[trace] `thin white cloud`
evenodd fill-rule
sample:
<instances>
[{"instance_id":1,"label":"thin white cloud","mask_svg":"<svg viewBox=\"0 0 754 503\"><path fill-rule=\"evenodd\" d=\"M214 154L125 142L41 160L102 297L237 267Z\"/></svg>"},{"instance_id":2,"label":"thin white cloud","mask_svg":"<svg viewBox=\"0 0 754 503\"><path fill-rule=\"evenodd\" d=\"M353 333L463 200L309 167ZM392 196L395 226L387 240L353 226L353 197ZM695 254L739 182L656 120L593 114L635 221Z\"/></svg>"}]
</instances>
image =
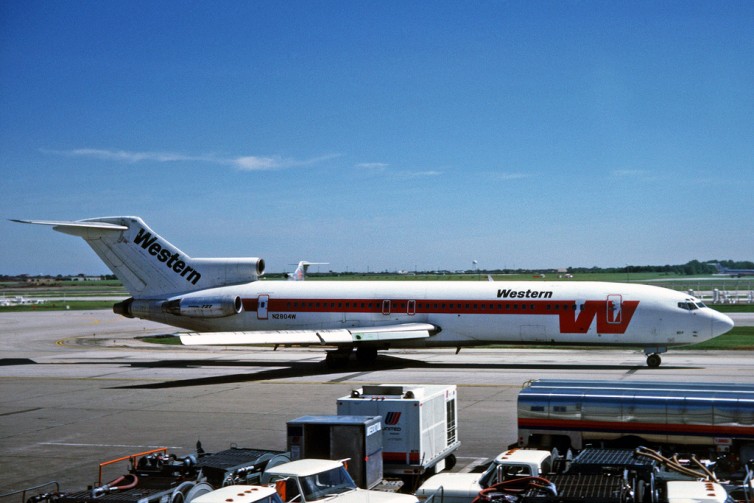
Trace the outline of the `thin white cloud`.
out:
<instances>
[{"instance_id":1,"label":"thin white cloud","mask_svg":"<svg viewBox=\"0 0 754 503\"><path fill-rule=\"evenodd\" d=\"M508 173L507 171L502 173L495 173L491 176L496 180L503 181L508 181L519 180L529 178L533 175L525 173L515 172Z\"/></svg>"},{"instance_id":2,"label":"thin white cloud","mask_svg":"<svg viewBox=\"0 0 754 503\"><path fill-rule=\"evenodd\" d=\"M394 173L393 176L400 179L410 179L430 177L435 177L444 174L440 171L434 170L427 170L425 171L403 171Z\"/></svg>"},{"instance_id":3,"label":"thin white cloud","mask_svg":"<svg viewBox=\"0 0 754 503\"><path fill-rule=\"evenodd\" d=\"M366 162L355 164L354 167L361 170L366 173L383 175L393 179L401 179L401 180L418 178L439 176L443 174L441 171L435 170L413 171L397 170L388 170L390 165L386 163L376 162Z\"/></svg>"},{"instance_id":4,"label":"thin white cloud","mask_svg":"<svg viewBox=\"0 0 754 503\"><path fill-rule=\"evenodd\" d=\"M645 177L650 174L647 170L637 169L618 169L612 171L612 175L616 177Z\"/></svg>"},{"instance_id":5,"label":"thin white cloud","mask_svg":"<svg viewBox=\"0 0 754 503\"><path fill-rule=\"evenodd\" d=\"M45 151L51 153L76 157L87 157L104 160L133 163L145 161L170 162L205 160L204 158L171 152L139 152L119 150L115 150L83 148L64 151Z\"/></svg>"},{"instance_id":6,"label":"thin white cloud","mask_svg":"<svg viewBox=\"0 0 754 503\"><path fill-rule=\"evenodd\" d=\"M619 169L611 171L611 175L616 179L629 180L645 183L653 183L664 179L664 176L650 170L640 169Z\"/></svg>"},{"instance_id":7,"label":"thin white cloud","mask_svg":"<svg viewBox=\"0 0 754 503\"><path fill-rule=\"evenodd\" d=\"M163 163L190 162L207 163L230 166L242 171L266 171L311 165L338 157L341 154L329 154L307 159L301 160L276 156L267 157L261 156L251 156L223 157L211 154L205 155L191 155L173 152L147 152L86 148L81 148L64 151L50 150L43 150L43 152L74 157L86 157L108 161L134 163L147 161Z\"/></svg>"},{"instance_id":8,"label":"thin white cloud","mask_svg":"<svg viewBox=\"0 0 754 503\"><path fill-rule=\"evenodd\" d=\"M389 166L387 163L373 162L367 162L363 163L359 163L354 166L359 169L376 171L380 171L384 170Z\"/></svg>"}]
</instances>

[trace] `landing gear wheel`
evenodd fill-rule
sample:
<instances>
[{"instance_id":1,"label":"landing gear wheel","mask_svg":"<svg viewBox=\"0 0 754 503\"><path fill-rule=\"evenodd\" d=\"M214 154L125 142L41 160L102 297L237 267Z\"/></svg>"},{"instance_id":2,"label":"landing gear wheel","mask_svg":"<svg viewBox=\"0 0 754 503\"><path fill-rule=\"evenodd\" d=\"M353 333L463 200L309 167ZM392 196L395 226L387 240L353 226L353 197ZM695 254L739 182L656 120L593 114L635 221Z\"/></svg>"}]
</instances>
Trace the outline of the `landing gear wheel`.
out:
<instances>
[{"instance_id":1,"label":"landing gear wheel","mask_svg":"<svg viewBox=\"0 0 754 503\"><path fill-rule=\"evenodd\" d=\"M647 363L648 367L652 368L656 368L660 366L662 360L659 354L650 354L647 358Z\"/></svg>"},{"instance_id":2,"label":"landing gear wheel","mask_svg":"<svg viewBox=\"0 0 754 503\"><path fill-rule=\"evenodd\" d=\"M328 368L333 369L340 369L345 368L348 364L349 359L351 352L350 348L348 351L328 351L326 355L325 364Z\"/></svg>"},{"instance_id":3,"label":"landing gear wheel","mask_svg":"<svg viewBox=\"0 0 754 503\"><path fill-rule=\"evenodd\" d=\"M364 347L360 347L356 349L356 358L359 363L367 364L371 364L375 362L377 358L378 354L376 348Z\"/></svg>"}]
</instances>

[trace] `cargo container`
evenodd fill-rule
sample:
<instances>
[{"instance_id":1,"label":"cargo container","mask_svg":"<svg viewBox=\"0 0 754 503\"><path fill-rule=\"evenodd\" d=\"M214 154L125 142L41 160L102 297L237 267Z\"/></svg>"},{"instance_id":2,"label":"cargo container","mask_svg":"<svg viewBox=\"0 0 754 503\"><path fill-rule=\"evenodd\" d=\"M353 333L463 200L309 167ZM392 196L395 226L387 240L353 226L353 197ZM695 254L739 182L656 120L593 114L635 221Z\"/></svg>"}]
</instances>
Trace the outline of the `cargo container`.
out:
<instances>
[{"instance_id":1,"label":"cargo container","mask_svg":"<svg viewBox=\"0 0 754 503\"><path fill-rule=\"evenodd\" d=\"M455 385L377 385L354 389L350 395L337 400L337 413L341 415L380 416L382 420L384 473L394 475L418 475L438 472L455 464L454 452L460 445L457 428L457 391Z\"/></svg>"},{"instance_id":2,"label":"cargo container","mask_svg":"<svg viewBox=\"0 0 754 503\"><path fill-rule=\"evenodd\" d=\"M339 416L326 415L322 416L304 416L287 422L287 447L293 461L307 458L348 459L346 467L357 486L364 489L371 489L381 482L383 477L383 440L380 416L355 416L345 415Z\"/></svg>"}]
</instances>

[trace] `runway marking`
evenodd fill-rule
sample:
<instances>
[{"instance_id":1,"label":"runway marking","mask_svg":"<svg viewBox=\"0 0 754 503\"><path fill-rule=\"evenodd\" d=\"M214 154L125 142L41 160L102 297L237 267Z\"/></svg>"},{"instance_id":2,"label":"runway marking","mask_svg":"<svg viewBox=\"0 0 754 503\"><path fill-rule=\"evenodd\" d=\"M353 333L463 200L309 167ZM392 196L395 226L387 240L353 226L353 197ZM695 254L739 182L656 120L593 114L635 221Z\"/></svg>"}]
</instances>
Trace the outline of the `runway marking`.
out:
<instances>
[{"instance_id":1,"label":"runway marking","mask_svg":"<svg viewBox=\"0 0 754 503\"><path fill-rule=\"evenodd\" d=\"M179 449L186 449L182 446L149 445L118 444L108 444L86 443L77 443L55 442L41 442L36 445L62 446L67 447L86 447L107 448L111 447L145 449L143 448L154 449L158 448Z\"/></svg>"},{"instance_id":2,"label":"runway marking","mask_svg":"<svg viewBox=\"0 0 754 503\"><path fill-rule=\"evenodd\" d=\"M623 377L620 379L624 379L632 375L638 371L639 367L635 367L627 371Z\"/></svg>"},{"instance_id":3,"label":"runway marking","mask_svg":"<svg viewBox=\"0 0 754 503\"><path fill-rule=\"evenodd\" d=\"M360 377L371 373L370 371L367 371L363 372L359 372L350 374L328 381L330 383L337 383L342 382Z\"/></svg>"},{"instance_id":4,"label":"runway marking","mask_svg":"<svg viewBox=\"0 0 754 503\"><path fill-rule=\"evenodd\" d=\"M25 409L17 411L9 412L0 414L0 417L18 414L40 410L42 409L41 407L37 407L35 408Z\"/></svg>"}]
</instances>

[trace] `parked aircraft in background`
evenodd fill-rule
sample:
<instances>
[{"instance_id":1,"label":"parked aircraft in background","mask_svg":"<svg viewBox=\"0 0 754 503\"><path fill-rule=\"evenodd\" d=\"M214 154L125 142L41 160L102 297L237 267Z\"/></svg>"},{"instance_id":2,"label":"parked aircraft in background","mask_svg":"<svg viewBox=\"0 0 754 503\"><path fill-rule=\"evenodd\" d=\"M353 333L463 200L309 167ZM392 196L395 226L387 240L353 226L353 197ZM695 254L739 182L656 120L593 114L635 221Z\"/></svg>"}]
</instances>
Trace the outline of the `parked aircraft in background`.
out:
<instances>
[{"instance_id":1,"label":"parked aircraft in background","mask_svg":"<svg viewBox=\"0 0 754 503\"><path fill-rule=\"evenodd\" d=\"M727 268L718 262L712 263L716 268L719 275L723 275L735 277L750 276L754 276L754 269L741 269Z\"/></svg>"},{"instance_id":2,"label":"parked aircraft in background","mask_svg":"<svg viewBox=\"0 0 754 503\"><path fill-rule=\"evenodd\" d=\"M71 221L16 221L51 226L58 231L84 238L133 296L112 308L117 314L160 322L195 332L179 334L183 345L318 345L337 348L327 353L326 363L333 366L344 364L355 348L357 360L365 362L375 360L378 350L400 347L463 347L505 343L551 345L636 346L644 348L649 367L660 366L660 355L670 347L699 343L731 330L733 321L685 293L648 285L595 282L379 281L262 281L266 263L260 258L192 258L154 232L139 217L110 217Z\"/></svg>"},{"instance_id":3,"label":"parked aircraft in background","mask_svg":"<svg viewBox=\"0 0 754 503\"><path fill-rule=\"evenodd\" d=\"M40 305L45 303L45 299L26 298L22 296L6 297L4 296L0 298L0 306L6 307L22 305Z\"/></svg>"},{"instance_id":4,"label":"parked aircraft in background","mask_svg":"<svg viewBox=\"0 0 754 503\"><path fill-rule=\"evenodd\" d=\"M327 265L330 263L312 262L304 261L300 261L295 271L286 275L288 279L294 281L303 281L308 270L311 265Z\"/></svg>"}]
</instances>

